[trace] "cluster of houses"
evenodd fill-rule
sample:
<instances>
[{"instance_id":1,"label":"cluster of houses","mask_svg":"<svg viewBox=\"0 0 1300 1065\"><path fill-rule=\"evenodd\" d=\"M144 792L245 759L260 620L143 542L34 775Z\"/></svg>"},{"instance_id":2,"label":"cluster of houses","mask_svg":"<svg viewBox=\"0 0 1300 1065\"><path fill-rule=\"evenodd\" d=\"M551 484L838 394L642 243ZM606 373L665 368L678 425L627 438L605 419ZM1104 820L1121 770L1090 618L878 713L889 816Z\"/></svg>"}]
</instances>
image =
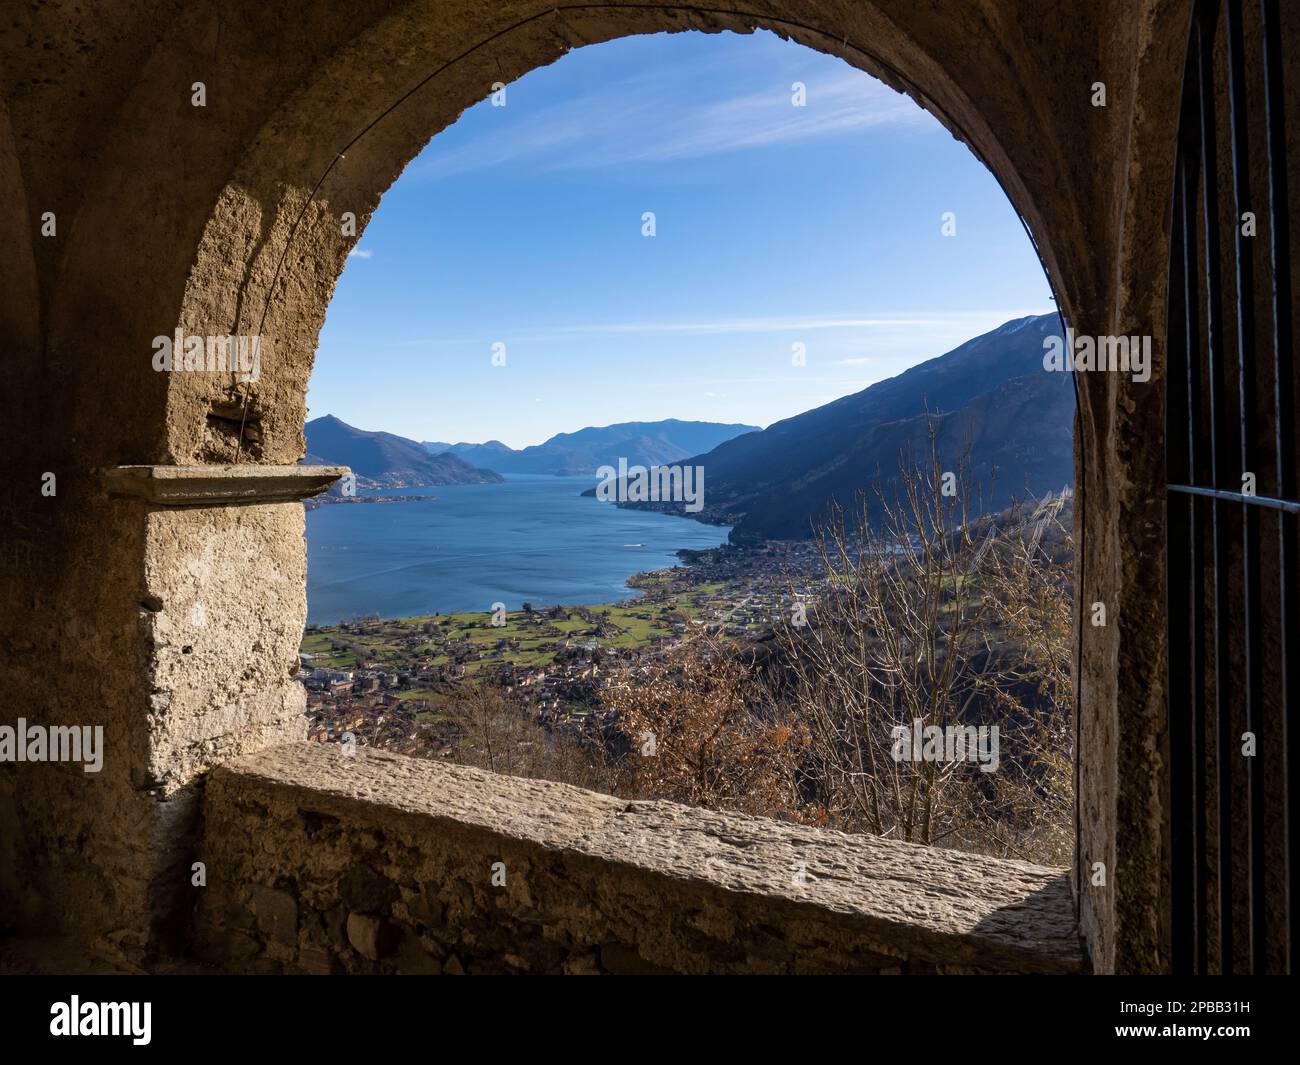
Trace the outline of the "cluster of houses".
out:
<instances>
[{"instance_id":1,"label":"cluster of houses","mask_svg":"<svg viewBox=\"0 0 1300 1065\"><path fill-rule=\"evenodd\" d=\"M612 648L608 642L624 633L601 610L585 607L525 608L525 623L546 632L549 622L577 615L590 625L585 633L565 635L555 628L554 661L541 665L521 665L510 660L521 639L515 631L487 643L458 638L442 640L436 665L429 661L429 637L440 629L433 620L407 633L392 633L391 649L411 651L409 661L384 668L343 669L315 664L333 656L302 653L298 676L306 688L311 738L327 743L350 733L362 745L433 756L449 754L456 730L444 712L472 668L469 679L499 685L519 706L521 712L549 729L603 729L609 725L600 697L615 671L655 658L684 635L701 628L744 638L771 624L790 620L802 587L816 588L825 579L816 545L806 542L786 542L740 551L728 547L692 554L691 565L647 586L643 612L633 612L631 617L663 623L662 603L687 591L699 612L693 619L673 618L670 634L658 635L633 648ZM355 619L339 626L340 634L375 635L384 624L377 619Z\"/></svg>"},{"instance_id":2,"label":"cluster of houses","mask_svg":"<svg viewBox=\"0 0 1300 1065\"><path fill-rule=\"evenodd\" d=\"M347 706L308 706L308 739L313 742L342 744L341 756L345 756L354 746L371 747L419 757L448 757L453 751L447 736L432 725L418 720L415 714L394 701L390 706L359 703Z\"/></svg>"},{"instance_id":3,"label":"cluster of houses","mask_svg":"<svg viewBox=\"0 0 1300 1065\"><path fill-rule=\"evenodd\" d=\"M552 727L585 718L600 708L600 693L608 684L609 668L590 658L574 658L547 666L515 672L507 689L517 697L527 713L545 726Z\"/></svg>"},{"instance_id":4,"label":"cluster of houses","mask_svg":"<svg viewBox=\"0 0 1300 1065\"><path fill-rule=\"evenodd\" d=\"M672 628L678 636L700 628L728 636L745 637L766 626L791 622L801 606L809 607L825 579L825 569L818 545L812 541L773 541L756 548L739 549L729 545L690 554L690 566L680 571L670 571L675 579L665 588L660 588L657 594L677 594L690 590L699 612L689 623L677 623Z\"/></svg>"},{"instance_id":5,"label":"cluster of houses","mask_svg":"<svg viewBox=\"0 0 1300 1065\"><path fill-rule=\"evenodd\" d=\"M302 654L300 658L302 666L297 674L299 680L309 692L332 696L349 695L367 695L385 692L395 692L411 687L441 684L460 677L464 671L460 665L401 668L393 670L359 669L350 670L328 667L310 666L310 655Z\"/></svg>"}]
</instances>

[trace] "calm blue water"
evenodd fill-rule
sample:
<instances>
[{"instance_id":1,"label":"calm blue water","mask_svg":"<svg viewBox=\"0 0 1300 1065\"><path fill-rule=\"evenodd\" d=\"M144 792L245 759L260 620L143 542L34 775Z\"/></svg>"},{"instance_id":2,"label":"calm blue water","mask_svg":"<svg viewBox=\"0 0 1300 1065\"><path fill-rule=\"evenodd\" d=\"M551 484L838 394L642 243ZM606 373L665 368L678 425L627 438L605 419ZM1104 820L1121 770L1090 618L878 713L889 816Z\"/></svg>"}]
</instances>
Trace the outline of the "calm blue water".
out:
<instances>
[{"instance_id":1,"label":"calm blue water","mask_svg":"<svg viewBox=\"0 0 1300 1065\"><path fill-rule=\"evenodd\" d=\"M678 517L622 509L579 494L594 483L594 478L517 475L502 484L395 490L389 494L430 496L434 499L386 504L326 505L305 514L308 551L308 620L315 624L333 624L352 615L373 613L385 617L487 610L497 601L516 611L526 600L534 605L610 603L637 594L624 584L632 574L678 564L677 549L714 547L725 541L728 529Z\"/></svg>"}]
</instances>

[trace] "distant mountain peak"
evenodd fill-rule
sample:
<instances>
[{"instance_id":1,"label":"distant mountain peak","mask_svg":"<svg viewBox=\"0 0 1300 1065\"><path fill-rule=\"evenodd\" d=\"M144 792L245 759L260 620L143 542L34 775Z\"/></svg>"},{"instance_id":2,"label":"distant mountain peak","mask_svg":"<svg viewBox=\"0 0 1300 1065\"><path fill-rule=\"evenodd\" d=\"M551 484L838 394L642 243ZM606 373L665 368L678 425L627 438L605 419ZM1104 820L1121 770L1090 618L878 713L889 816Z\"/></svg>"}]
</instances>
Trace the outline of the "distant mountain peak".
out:
<instances>
[{"instance_id":1,"label":"distant mountain peak","mask_svg":"<svg viewBox=\"0 0 1300 1065\"><path fill-rule=\"evenodd\" d=\"M477 468L454 454L433 455L418 442L386 432L361 430L331 414L327 414L306 423L307 454L315 461L348 466L364 486L397 487L417 487L477 483L498 483L504 479L493 470Z\"/></svg>"},{"instance_id":2,"label":"distant mountain peak","mask_svg":"<svg viewBox=\"0 0 1300 1065\"><path fill-rule=\"evenodd\" d=\"M1019 331L1032 323L1046 323L1058 317L1054 311L1040 315L1033 315L1011 320L999 327L991 333L985 335L994 336L1009 336Z\"/></svg>"},{"instance_id":3,"label":"distant mountain peak","mask_svg":"<svg viewBox=\"0 0 1300 1065\"><path fill-rule=\"evenodd\" d=\"M444 444L440 442L426 442L424 447L431 452L446 451L475 464L491 465L492 469L507 473L566 475L594 475L600 466L616 464L619 458L626 458L630 464L653 465L673 463L746 433L757 431L756 426L673 419L654 421L631 421L556 434L541 444L514 451L495 439L482 444Z\"/></svg>"}]
</instances>

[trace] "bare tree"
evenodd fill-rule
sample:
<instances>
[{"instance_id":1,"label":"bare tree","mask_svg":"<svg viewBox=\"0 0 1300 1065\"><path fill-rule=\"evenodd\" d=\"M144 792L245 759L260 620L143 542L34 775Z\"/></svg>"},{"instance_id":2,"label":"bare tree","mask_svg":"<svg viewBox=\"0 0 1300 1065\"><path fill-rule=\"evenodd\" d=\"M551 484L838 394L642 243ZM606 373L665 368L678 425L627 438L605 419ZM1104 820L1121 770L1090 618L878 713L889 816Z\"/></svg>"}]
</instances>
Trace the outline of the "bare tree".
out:
<instances>
[{"instance_id":1,"label":"bare tree","mask_svg":"<svg viewBox=\"0 0 1300 1065\"><path fill-rule=\"evenodd\" d=\"M828 825L919 842L1010 854L1042 861L1068 860L1072 810L1070 667L1069 543L1052 507L1038 507L1025 522L1016 508L999 516L978 514L967 459L945 465L932 427L925 455L901 458L897 480L859 495L851 515L839 509L820 531L819 548L826 581L815 603L806 606L807 624L777 630L786 674L780 690L812 732L811 750L804 768L806 793ZM968 744L981 727L998 743L990 758L976 757ZM923 750L916 740L934 733L945 738L941 752Z\"/></svg>"},{"instance_id":2,"label":"bare tree","mask_svg":"<svg viewBox=\"0 0 1300 1065\"><path fill-rule=\"evenodd\" d=\"M987 580L989 599L1000 628L1005 649L1001 659L1003 678L998 694L1005 771L995 776L993 803L983 807L986 843L995 845L1000 853L1048 863L1065 864L1072 859L1074 844L1074 694L1073 675L1074 605L1072 590L1073 540L1061 517L1068 496L1061 494L1008 521Z\"/></svg>"},{"instance_id":3,"label":"bare tree","mask_svg":"<svg viewBox=\"0 0 1300 1065\"><path fill-rule=\"evenodd\" d=\"M540 741L539 730L531 726L522 708L512 703L499 688L481 682L464 685L451 709L464 735L456 749L457 760L497 773L520 776L532 775L527 771L538 759L537 745Z\"/></svg>"},{"instance_id":4,"label":"bare tree","mask_svg":"<svg viewBox=\"0 0 1300 1065\"><path fill-rule=\"evenodd\" d=\"M809 773L828 824L929 844L945 840L959 828L959 781L971 768L955 761L899 759L896 731L966 725L986 699L992 665L990 610L979 582L989 553L985 531L972 519L970 474L964 461L945 469L932 429L927 453L918 460L902 456L896 482L859 495L852 515L837 511L821 531L819 545L827 582L804 627L781 630L800 718L810 723L814 751Z\"/></svg>"},{"instance_id":5,"label":"bare tree","mask_svg":"<svg viewBox=\"0 0 1300 1065\"><path fill-rule=\"evenodd\" d=\"M737 810L774 816L792 816L795 812L794 771L802 756L803 732L764 703L765 691L753 681L750 670L731 648L714 636L704 635L678 645L648 665L626 671L604 693L605 705L616 713L617 726L632 749L623 762L624 776L621 790L648 797L664 798L713 809Z\"/></svg>"},{"instance_id":6,"label":"bare tree","mask_svg":"<svg viewBox=\"0 0 1300 1065\"><path fill-rule=\"evenodd\" d=\"M548 728L529 715L527 708L505 690L482 681L465 683L451 709L462 736L454 749L457 762L503 774L552 780L600 791L613 791L613 774L603 745L597 737L585 741L576 729L561 727Z\"/></svg>"}]
</instances>

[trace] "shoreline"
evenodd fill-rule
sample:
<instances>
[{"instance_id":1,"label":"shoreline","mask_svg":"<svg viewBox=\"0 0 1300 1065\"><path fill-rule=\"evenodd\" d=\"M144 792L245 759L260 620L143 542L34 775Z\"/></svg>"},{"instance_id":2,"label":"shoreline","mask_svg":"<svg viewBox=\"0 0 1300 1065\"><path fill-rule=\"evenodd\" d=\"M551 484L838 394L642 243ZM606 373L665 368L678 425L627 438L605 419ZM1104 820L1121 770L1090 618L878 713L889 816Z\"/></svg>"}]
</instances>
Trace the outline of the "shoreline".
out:
<instances>
[{"instance_id":1,"label":"shoreline","mask_svg":"<svg viewBox=\"0 0 1300 1065\"><path fill-rule=\"evenodd\" d=\"M546 602L533 605L533 611L540 614L552 610L594 610L624 608L645 598L649 590L630 583L638 578L650 579L680 569L684 571L697 562L683 558L679 563L653 570L639 570L629 575L624 584L631 594L616 600L569 602ZM308 619L304 628L322 630L363 622L398 623L417 619L440 618L481 614L489 617L492 611L472 610L448 610L429 613L387 615L379 614L360 614L330 622L314 622ZM680 557L685 552L703 555L714 549L683 548L673 553ZM518 608L507 607L507 614L523 613L522 602Z\"/></svg>"},{"instance_id":2,"label":"shoreline","mask_svg":"<svg viewBox=\"0 0 1300 1065\"><path fill-rule=\"evenodd\" d=\"M775 541L752 549L726 544L680 559L684 563L631 574L626 587L637 594L611 602L532 605L526 610L480 610L444 613L418 613L389 618L360 614L333 624L308 623L299 644L307 668L347 669L367 660L380 670L406 669L414 677L449 680L482 670L547 669L596 649L619 656L651 653L662 644L675 642L701 626L729 636L753 636L787 613L791 577L810 590L819 582L820 562L813 544Z\"/></svg>"},{"instance_id":3,"label":"shoreline","mask_svg":"<svg viewBox=\"0 0 1300 1065\"><path fill-rule=\"evenodd\" d=\"M439 499L441 507L385 512L382 517L365 511L322 514L319 505L308 519L308 625L327 627L362 618L388 621L481 611L493 602L505 602L512 612L526 602L542 607L605 608L636 604L646 596L645 574L687 567L699 553L727 545L727 527L674 523L642 515L588 514L595 502L568 496L575 479L529 476L514 482L523 493L517 499L508 495L510 482L466 495L452 485L424 495L390 489L335 502L383 502ZM531 529L535 520L540 531L534 541ZM483 521L481 531L470 523Z\"/></svg>"}]
</instances>

